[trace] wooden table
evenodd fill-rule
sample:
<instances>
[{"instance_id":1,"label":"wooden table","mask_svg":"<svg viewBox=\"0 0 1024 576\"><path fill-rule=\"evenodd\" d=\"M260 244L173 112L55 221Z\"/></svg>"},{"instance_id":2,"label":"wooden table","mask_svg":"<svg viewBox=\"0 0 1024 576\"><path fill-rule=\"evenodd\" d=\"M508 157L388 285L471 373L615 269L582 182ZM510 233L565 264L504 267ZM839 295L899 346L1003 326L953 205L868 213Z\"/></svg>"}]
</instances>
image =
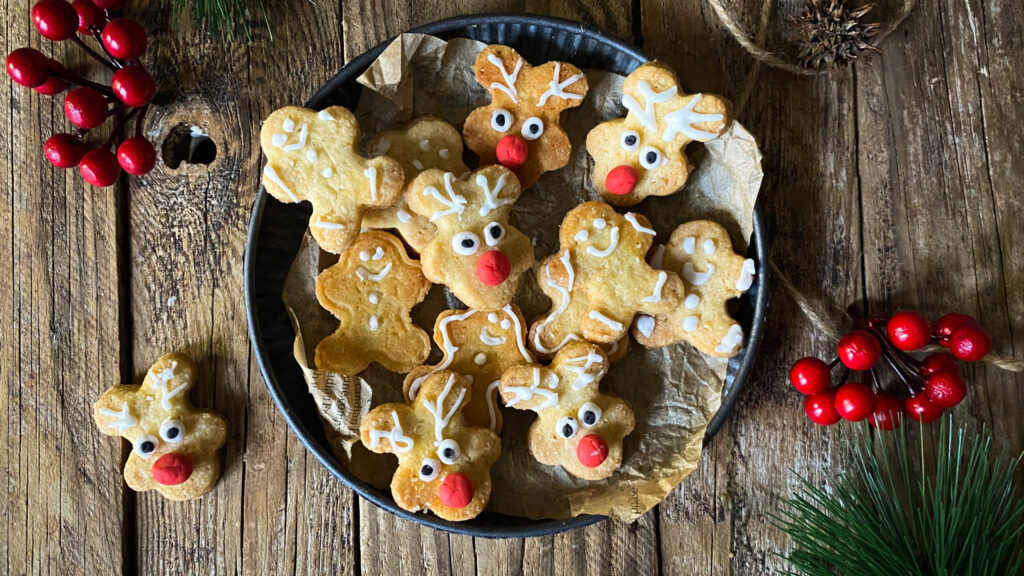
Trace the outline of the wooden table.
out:
<instances>
[{"instance_id":1,"label":"wooden table","mask_svg":"<svg viewBox=\"0 0 1024 576\"><path fill-rule=\"evenodd\" d=\"M213 162L160 165L149 175L103 190L91 189L74 173L51 168L40 156L45 138L68 127L60 103L6 81L0 87L5 112L0 115L0 232L2 377L0 469L6 492L0 508L0 574L64 574L495 573L767 574L780 567L788 542L766 517L795 486L792 470L822 482L843 465L835 431L810 424L785 376L792 361L806 354L828 355L832 342L809 324L776 282L772 288L768 330L752 377L727 425L707 450L700 469L656 509L631 526L609 521L567 534L523 541L495 541L448 535L397 519L354 496L304 450L276 410L256 368L247 336L241 272L248 218L262 162L257 138L262 119L279 106L303 102L350 57L411 26L460 13L529 10L579 20L633 41L676 67L687 85L729 96L739 117L762 142L766 177L762 191L773 262L814 302L837 320L844 305L865 297L872 312L914 307L933 317L952 309L977 316L993 334L998 354L1024 355L1024 69L1024 6L1017 0L922 1L906 24L851 70L807 79L759 67L724 31L706 0L603 0L599 1L421 0L412 7L384 7L376 0L274 1L273 42L259 29L254 43L225 44L169 30L167 12L154 0L129 6L152 34L145 60L173 101L148 118L147 134L162 143L174 129L202 128L217 145ZM134 494L120 480L128 445L100 434L92 423L91 404L109 385L139 380L158 355L178 348L199 358L202 383L193 400L216 407L230 422L223 479L212 494L191 503L171 503L152 493ZM1024 377L981 366L968 368L971 391L956 420L985 422L1016 452L1024 448ZM5 22L4 53L23 45L41 46L77 70L88 64L79 50L41 40L30 25L28 0L0 0Z\"/></svg>"}]
</instances>

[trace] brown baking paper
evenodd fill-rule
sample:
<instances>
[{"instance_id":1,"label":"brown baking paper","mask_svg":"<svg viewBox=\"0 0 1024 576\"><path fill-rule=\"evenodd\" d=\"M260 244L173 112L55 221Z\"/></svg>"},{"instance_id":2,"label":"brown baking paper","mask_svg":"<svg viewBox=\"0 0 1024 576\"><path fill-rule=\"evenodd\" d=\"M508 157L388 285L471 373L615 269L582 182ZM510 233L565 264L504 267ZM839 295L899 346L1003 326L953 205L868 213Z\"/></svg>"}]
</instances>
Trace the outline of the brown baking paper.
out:
<instances>
[{"instance_id":1,"label":"brown baking paper","mask_svg":"<svg viewBox=\"0 0 1024 576\"><path fill-rule=\"evenodd\" d=\"M631 522L663 500L698 464L705 428L720 405L727 361L706 357L685 344L647 351L634 342L627 357L612 366L601 387L623 398L635 411L637 427L625 440L623 465L611 478L596 482L578 480L558 468L539 464L529 454L525 436L534 413L503 408L502 455L492 469L493 491L488 509L500 513L537 518L565 518L581 514L602 514ZM373 365L354 380L315 370L310 364L316 344L337 327L337 321L317 304L314 288L316 274L337 258L321 252L308 236L288 276L283 296L296 328L295 356L303 371L336 454L357 477L386 489L397 462L393 456L372 454L358 443L358 423L373 405L401 400L402 376ZM433 114L459 127L472 109L487 102L488 94L475 82L472 63L484 44L466 39L441 40L430 36L406 34L396 39L358 81L365 86L357 111L365 141L374 134L420 115ZM735 122L719 139L691 149L691 159L697 167L683 192L668 197L650 198L632 210L648 215L662 243L679 223L698 218L712 218L729 228L738 252L743 252L752 229L752 212L762 178L760 153L751 135ZM596 123L625 114L618 100L623 77L598 70L586 70L590 91L581 106L562 114L562 123L575 147L568 167L545 175L521 197L512 213L517 227L533 239L537 262L558 249L558 228L564 213L585 200L599 199L590 182L590 160L584 148L585 135ZM442 286L434 286L425 302L414 309L412 318L430 334L438 312L459 305ZM538 289L535 269L524 276L516 301L528 320L548 311L551 302ZM435 344L429 363L437 362L441 355Z\"/></svg>"}]
</instances>

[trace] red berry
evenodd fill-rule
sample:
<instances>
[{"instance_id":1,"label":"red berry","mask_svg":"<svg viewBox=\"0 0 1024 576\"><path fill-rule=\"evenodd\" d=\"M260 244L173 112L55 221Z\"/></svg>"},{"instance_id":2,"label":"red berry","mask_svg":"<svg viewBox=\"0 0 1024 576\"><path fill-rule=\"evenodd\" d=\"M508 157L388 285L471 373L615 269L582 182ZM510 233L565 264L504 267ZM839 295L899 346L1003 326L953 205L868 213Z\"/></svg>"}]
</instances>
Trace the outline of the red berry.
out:
<instances>
[{"instance_id":1,"label":"red berry","mask_svg":"<svg viewBox=\"0 0 1024 576\"><path fill-rule=\"evenodd\" d=\"M961 402L966 395L966 386L964 381L957 372L943 371L932 374L928 377L925 389L929 401L942 408L952 408Z\"/></svg>"},{"instance_id":2,"label":"red berry","mask_svg":"<svg viewBox=\"0 0 1024 576\"><path fill-rule=\"evenodd\" d=\"M959 372L959 367L954 357L946 353L936 353L926 357L921 366L920 373L925 376L942 371L948 371Z\"/></svg>"},{"instance_id":3,"label":"red berry","mask_svg":"<svg viewBox=\"0 0 1024 576\"><path fill-rule=\"evenodd\" d=\"M943 408L932 403L928 399L926 394L920 394L914 397L905 399L905 408L910 418L922 423L930 423L938 419L943 414Z\"/></svg>"},{"instance_id":4,"label":"red berry","mask_svg":"<svg viewBox=\"0 0 1024 576\"><path fill-rule=\"evenodd\" d=\"M127 0L91 0L97 7L107 10L119 10L123 8L127 2Z\"/></svg>"},{"instance_id":5,"label":"red berry","mask_svg":"<svg viewBox=\"0 0 1024 576\"><path fill-rule=\"evenodd\" d=\"M830 384L831 371L828 365L820 359L813 357L805 357L794 363L789 374L790 382L801 393L807 395L819 394L827 390Z\"/></svg>"},{"instance_id":6,"label":"red berry","mask_svg":"<svg viewBox=\"0 0 1024 576\"><path fill-rule=\"evenodd\" d=\"M974 319L967 315L955 313L951 313L943 316L936 322L933 328L933 333L940 341L944 346L948 346L948 341L953 331L961 325L967 323L974 323Z\"/></svg>"},{"instance_id":7,"label":"red berry","mask_svg":"<svg viewBox=\"0 0 1024 576\"><path fill-rule=\"evenodd\" d=\"M120 175L121 169L114 154L105 148L96 148L87 153L82 159L80 165L80 171L83 178L89 183L97 187L104 187L112 185Z\"/></svg>"},{"instance_id":8,"label":"red berry","mask_svg":"<svg viewBox=\"0 0 1024 576\"><path fill-rule=\"evenodd\" d=\"M918 312L910 311L902 311L893 315L889 320L887 326L887 331L889 339L898 349L906 351L918 350L929 343L931 335L931 328L926 318Z\"/></svg>"},{"instance_id":9,"label":"red berry","mask_svg":"<svg viewBox=\"0 0 1024 576\"><path fill-rule=\"evenodd\" d=\"M991 351L992 345L991 338L987 330L974 323L968 324L964 323L952 332L949 343L949 348L953 355L961 360L972 362L982 359Z\"/></svg>"},{"instance_id":10,"label":"red berry","mask_svg":"<svg viewBox=\"0 0 1024 576\"><path fill-rule=\"evenodd\" d=\"M869 416L874 410L874 395L868 386L857 382L848 382L840 387L836 393L835 408L839 415L850 421L860 421Z\"/></svg>"},{"instance_id":11,"label":"red berry","mask_svg":"<svg viewBox=\"0 0 1024 576\"><path fill-rule=\"evenodd\" d=\"M151 75L143 67L131 65L120 69L114 73L111 86L115 94L120 99L128 106L140 107L149 103L155 95L156 89L155 83Z\"/></svg>"},{"instance_id":12,"label":"red berry","mask_svg":"<svg viewBox=\"0 0 1024 576\"><path fill-rule=\"evenodd\" d=\"M102 26L106 19L103 9L99 7L89 0L74 0L71 4L78 16L78 32L85 34L89 33L94 29L98 29Z\"/></svg>"},{"instance_id":13,"label":"red berry","mask_svg":"<svg viewBox=\"0 0 1024 576\"><path fill-rule=\"evenodd\" d=\"M107 102L103 95L95 89L87 87L79 87L69 92L65 98L64 107L67 118L78 128L91 129L101 125L107 117Z\"/></svg>"},{"instance_id":14,"label":"red berry","mask_svg":"<svg viewBox=\"0 0 1024 576\"><path fill-rule=\"evenodd\" d=\"M47 160L56 167L67 168L77 166L89 149L78 137L71 134L59 133L50 137L46 142L44 146L44 154Z\"/></svg>"},{"instance_id":15,"label":"red berry","mask_svg":"<svg viewBox=\"0 0 1024 576\"><path fill-rule=\"evenodd\" d=\"M133 60L139 58L145 52L147 41L146 34L142 26L135 21L127 18L117 18L108 22L103 29L101 37L105 47L115 58L126 60Z\"/></svg>"},{"instance_id":16,"label":"red berry","mask_svg":"<svg viewBox=\"0 0 1024 576\"><path fill-rule=\"evenodd\" d=\"M840 420L840 416L835 407L835 400L836 392L833 390L828 390L819 394L807 396L804 401L804 409L806 414L810 420L817 424L825 426L834 424Z\"/></svg>"},{"instance_id":17,"label":"red berry","mask_svg":"<svg viewBox=\"0 0 1024 576\"><path fill-rule=\"evenodd\" d=\"M888 431L892 430L900 425L901 415L903 411L904 403L901 399L887 394L883 393L876 396L874 403L874 411L868 418L869 424L873 427Z\"/></svg>"},{"instance_id":18,"label":"red berry","mask_svg":"<svg viewBox=\"0 0 1024 576\"><path fill-rule=\"evenodd\" d=\"M118 147L117 158L120 165L127 173L134 175L144 175L151 171L155 164L156 160L156 153L155 149L148 139L140 136L137 136L126 140Z\"/></svg>"},{"instance_id":19,"label":"red berry","mask_svg":"<svg viewBox=\"0 0 1024 576\"><path fill-rule=\"evenodd\" d=\"M42 85L49 77L48 68L48 58L40 52L32 48L24 47L13 51L6 57L6 71L13 80L20 85L32 88Z\"/></svg>"},{"instance_id":20,"label":"red berry","mask_svg":"<svg viewBox=\"0 0 1024 576\"><path fill-rule=\"evenodd\" d=\"M68 83L64 80L55 76L50 76L46 82L34 88L34 90L41 94L50 96L58 94L64 91L68 87ZM48 59L48 69L63 71L67 69L61 63L52 59Z\"/></svg>"},{"instance_id":21,"label":"red berry","mask_svg":"<svg viewBox=\"0 0 1024 576\"><path fill-rule=\"evenodd\" d=\"M43 37L53 41L62 41L73 37L78 30L79 20L78 14L72 6L63 0L39 0L33 7L31 11L31 17L36 28Z\"/></svg>"},{"instance_id":22,"label":"red berry","mask_svg":"<svg viewBox=\"0 0 1024 576\"><path fill-rule=\"evenodd\" d=\"M841 361L852 370L861 371L867 371L876 364L882 353L880 344L874 335L864 330L853 330L842 338L838 345L838 351Z\"/></svg>"}]
</instances>

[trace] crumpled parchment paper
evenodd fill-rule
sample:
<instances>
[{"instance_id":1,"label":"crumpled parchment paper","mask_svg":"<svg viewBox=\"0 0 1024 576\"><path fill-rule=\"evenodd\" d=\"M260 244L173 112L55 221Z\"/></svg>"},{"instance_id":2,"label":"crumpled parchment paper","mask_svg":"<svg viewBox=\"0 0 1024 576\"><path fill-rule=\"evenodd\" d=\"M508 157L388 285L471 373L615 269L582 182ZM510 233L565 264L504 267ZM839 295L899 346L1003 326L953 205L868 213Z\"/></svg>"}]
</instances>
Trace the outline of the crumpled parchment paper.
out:
<instances>
[{"instance_id":1,"label":"crumpled parchment paper","mask_svg":"<svg viewBox=\"0 0 1024 576\"><path fill-rule=\"evenodd\" d=\"M635 411L637 427L625 440L623 465L611 478L596 482L580 481L557 468L538 464L529 454L525 434L534 417L532 412L503 408L502 455L491 471L494 486L488 510L533 518L565 518L581 514L602 514L631 522L657 504L698 465L705 428L720 405L727 361L704 356L685 343L649 351L634 343L627 357L611 367L601 387L623 398ZM296 328L295 358L302 368L335 453L357 477L385 489L397 464L394 456L369 453L358 441L359 421L373 405L401 400L402 376L373 365L354 380L314 369L311 362L316 344L337 327L337 321L316 303L314 277L337 258L319 250L308 236L292 267L282 295ZM406 34L396 39L358 80L365 87L357 111L365 143L377 131L396 126L418 115L433 114L459 127L472 109L487 102L488 95L474 80L472 63L484 44L466 39L442 40L426 35ZM696 168L683 192L667 197L648 199L632 210L648 215L658 233L657 242L665 242L673 229L685 221L706 217L721 222L730 231L737 251L743 253L752 230L752 213L762 178L761 155L752 136L735 121L725 135L703 146L696 144L688 151ZM575 147L568 167L545 175L519 199L513 212L513 222L534 241L537 262L558 249L558 227L564 214L582 201L599 198L590 182L590 159L584 147L585 135L596 123L625 114L618 100L623 77L598 70L586 70L591 89L581 105L562 114L562 123ZM413 319L430 334L438 312L459 305L442 286L434 286L424 303L413 310ZM534 272L524 275L516 301L528 321L547 311L551 303L538 288ZM434 364L441 356L435 344L429 362Z\"/></svg>"}]
</instances>

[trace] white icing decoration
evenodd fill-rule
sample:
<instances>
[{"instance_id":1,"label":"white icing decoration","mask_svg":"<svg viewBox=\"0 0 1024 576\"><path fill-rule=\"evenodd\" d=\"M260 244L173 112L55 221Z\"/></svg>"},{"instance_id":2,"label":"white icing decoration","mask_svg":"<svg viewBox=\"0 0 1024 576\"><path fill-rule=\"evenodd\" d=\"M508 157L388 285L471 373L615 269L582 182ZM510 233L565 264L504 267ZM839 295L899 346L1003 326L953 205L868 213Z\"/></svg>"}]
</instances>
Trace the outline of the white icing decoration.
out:
<instances>
[{"instance_id":1,"label":"white icing decoration","mask_svg":"<svg viewBox=\"0 0 1024 576\"><path fill-rule=\"evenodd\" d=\"M436 403L424 402L426 409L434 416L435 422L435 438L438 443L444 439L443 434L444 429L448 426L452 417L457 410L465 394L466 389L462 388L447 414L443 410L444 401L450 391L455 380L454 374L449 375L445 386L441 393L437 396Z\"/></svg>"},{"instance_id":2,"label":"white icing decoration","mask_svg":"<svg viewBox=\"0 0 1024 576\"><path fill-rule=\"evenodd\" d=\"M508 330L511 326L511 322L507 319L503 319L500 323L500 327L503 329Z\"/></svg>"},{"instance_id":3,"label":"white icing decoration","mask_svg":"<svg viewBox=\"0 0 1024 576\"><path fill-rule=\"evenodd\" d=\"M538 412L554 406L557 404L559 396L553 389L558 385L557 377L552 374L554 382L546 385L552 390L541 389L540 372L540 367L533 367L533 380L530 387L506 387L506 391L513 393L514 397L505 403L508 407L515 407L519 402L532 400L534 395L545 397L545 401L533 408L534 411Z\"/></svg>"},{"instance_id":4,"label":"white icing decoration","mask_svg":"<svg viewBox=\"0 0 1024 576\"><path fill-rule=\"evenodd\" d=\"M639 223L637 219L637 215L633 212L629 212L625 214L625 219L633 226L636 231L641 233L648 234L653 236L656 235L655 230L644 226Z\"/></svg>"},{"instance_id":5,"label":"white icing decoration","mask_svg":"<svg viewBox=\"0 0 1024 576\"><path fill-rule=\"evenodd\" d=\"M485 393L487 400L490 423L490 429L495 432L496 426L496 399L495 394L500 384L500 380L495 380L489 384Z\"/></svg>"},{"instance_id":6,"label":"white icing decoration","mask_svg":"<svg viewBox=\"0 0 1024 576\"><path fill-rule=\"evenodd\" d=\"M315 221L315 225L319 228L328 229L342 229L345 227L341 224L322 220L322 216L318 215Z\"/></svg>"},{"instance_id":7,"label":"white icing decoration","mask_svg":"<svg viewBox=\"0 0 1024 576\"><path fill-rule=\"evenodd\" d=\"M498 318L499 318L496 312L490 312L487 317L488 322L493 324L494 323L498 322Z\"/></svg>"},{"instance_id":8,"label":"white icing decoration","mask_svg":"<svg viewBox=\"0 0 1024 576\"><path fill-rule=\"evenodd\" d=\"M333 121L334 119L332 115L325 109L318 112L318 119L325 121Z\"/></svg>"},{"instance_id":9,"label":"white icing decoration","mask_svg":"<svg viewBox=\"0 0 1024 576\"><path fill-rule=\"evenodd\" d=\"M606 223L605 219L601 218L598 218L593 221L594 228L600 230L600 229L604 229L606 227Z\"/></svg>"},{"instance_id":10,"label":"white icing decoration","mask_svg":"<svg viewBox=\"0 0 1024 576\"><path fill-rule=\"evenodd\" d=\"M380 293L375 291L372 291L368 296L368 301L372 304L378 304L380 301Z\"/></svg>"},{"instance_id":11,"label":"white icing decoration","mask_svg":"<svg viewBox=\"0 0 1024 576\"><path fill-rule=\"evenodd\" d=\"M575 375L575 379L571 385L572 390L579 390L594 382L604 374L603 368L599 367L599 370L595 374L588 371L594 364L602 362L603 358L592 350L588 350L588 355L571 358L566 361L565 369ZM582 364L578 366L574 364Z\"/></svg>"},{"instance_id":12,"label":"white icing decoration","mask_svg":"<svg viewBox=\"0 0 1024 576\"><path fill-rule=\"evenodd\" d=\"M372 256L372 260L378 261L384 258L385 254L381 246L377 246Z\"/></svg>"},{"instance_id":13,"label":"white icing decoration","mask_svg":"<svg viewBox=\"0 0 1024 576\"><path fill-rule=\"evenodd\" d=\"M544 106L548 98L552 96L556 96L565 99L570 99L581 100L584 96L577 94L564 92L564 89L584 77L584 73L579 73L572 76L563 81L559 82L560 76L560 62L555 61L553 75L552 79L549 83L549 88L540 97L536 106Z\"/></svg>"},{"instance_id":14,"label":"white icing decoration","mask_svg":"<svg viewBox=\"0 0 1024 576\"><path fill-rule=\"evenodd\" d=\"M472 316L477 312L474 310L468 310L464 313L447 316L438 324L437 330L441 335L441 345L444 356L444 361L439 364L426 374L415 379L410 386L408 393L410 399L414 399L422 383L429 375L445 369L449 366L459 348L452 343L448 331L448 325L454 321L462 321Z\"/></svg>"},{"instance_id":15,"label":"white icing decoration","mask_svg":"<svg viewBox=\"0 0 1024 576\"><path fill-rule=\"evenodd\" d=\"M600 257L607 257L614 251L617 246L619 239L619 227L612 227L610 236L611 236L609 245L603 250L598 250L592 246L587 246L587 253L593 256Z\"/></svg>"},{"instance_id":16,"label":"white icing decoration","mask_svg":"<svg viewBox=\"0 0 1024 576\"><path fill-rule=\"evenodd\" d=\"M331 178L333 175L333 171L331 167L326 167L322 172L322 176L325 178Z\"/></svg>"},{"instance_id":17,"label":"white icing decoration","mask_svg":"<svg viewBox=\"0 0 1024 576\"><path fill-rule=\"evenodd\" d=\"M386 154L389 150L391 146L391 142L389 138L385 136L380 139L377 143L374 150L374 156L380 156Z\"/></svg>"},{"instance_id":18,"label":"white icing decoration","mask_svg":"<svg viewBox=\"0 0 1024 576\"><path fill-rule=\"evenodd\" d=\"M667 273L663 271L659 272L659 276L652 294L641 301L645 302L659 302L662 297L662 289L667 279Z\"/></svg>"},{"instance_id":19,"label":"white icing decoration","mask_svg":"<svg viewBox=\"0 0 1024 576\"><path fill-rule=\"evenodd\" d=\"M673 97L677 91L677 87L673 86L660 93L653 90L647 81L640 81L637 85L637 89L645 103L643 109L632 95L624 94L622 98L622 103L630 112L634 114L645 128L652 131L657 130L656 118L654 108L654 104L664 103Z\"/></svg>"},{"instance_id":20,"label":"white icing decoration","mask_svg":"<svg viewBox=\"0 0 1024 576\"><path fill-rule=\"evenodd\" d=\"M379 318L375 315L370 315L368 322L368 326L370 331L377 331L379 328Z\"/></svg>"},{"instance_id":21,"label":"white icing decoration","mask_svg":"<svg viewBox=\"0 0 1024 576\"><path fill-rule=\"evenodd\" d=\"M267 164L264 169L264 176L283 190L293 202L299 202L299 200L279 176L271 165Z\"/></svg>"},{"instance_id":22,"label":"white icing decoration","mask_svg":"<svg viewBox=\"0 0 1024 576\"><path fill-rule=\"evenodd\" d=\"M687 309L695 309L699 305L700 301L700 297L696 294L689 294L684 301L684 304Z\"/></svg>"},{"instance_id":23,"label":"white icing decoration","mask_svg":"<svg viewBox=\"0 0 1024 576\"><path fill-rule=\"evenodd\" d=\"M561 349L570 341L580 339L574 334L569 334L553 349L546 348L541 342L541 334L546 326L564 312L570 301L570 293L574 284L574 271L570 259L570 252L566 249L559 259L568 275L568 287L564 288L555 283L551 278L550 269L550 262L545 268L547 279L546 283L560 294L560 301L558 307L545 319L538 325L534 339L534 347L542 353L549 354Z\"/></svg>"},{"instance_id":24,"label":"white icing decoration","mask_svg":"<svg viewBox=\"0 0 1024 576\"><path fill-rule=\"evenodd\" d=\"M359 266L356 271L357 276L362 280L368 280L376 282L379 282L386 277L392 268L392 265L389 261L378 273L374 274L362 266Z\"/></svg>"},{"instance_id":25,"label":"white icing decoration","mask_svg":"<svg viewBox=\"0 0 1024 576\"><path fill-rule=\"evenodd\" d=\"M359 254L359 256L360 260L365 262L369 260L371 256L371 253L367 250L362 250Z\"/></svg>"},{"instance_id":26,"label":"white icing decoration","mask_svg":"<svg viewBox=\"0 0 1024 576\"><path fill-rule=\"evenodd\" d=\"M685 238L682 245L683 251L687 254L693 254L695 249L695 238L691 236Z\"/></svg>"},{"instance_id":27,"label":"white icing decoration","mask_svg":"<svg viewBox=\"0 0 1024 576\"><path fill-rule=\"evenodd\" d=\"M715 138L718 134L714 132L710 132L699 130L693 127L694 124L708 122L717 122L723 119L722 114L708 114L694 112L694 108L702 100L702 94L695 94L684 107L665 115L666 130L662 136L663 140L667 142L673 140L677 133L681 132L688 138L692 140L705 141Z\"/></svg>"},{"instance_id":28,"label":"white icing decoration","mask_svg":"<svg viewBox=\"0 0 1024 576\"><path fill-rule=\"evenodd\" d=\"M648 315L640 315L636 325L639 332L646 337L650 337L655 327L655 322L654 318Z\"/></svg>"},{"instance_id":29,"label":"white icing decoration","mask_svg":"<svg viewBox=\"0 0 1024 576\"><path fill-rule=\"evenodd\" d=\"M517 94L517 90L515 86L518 74L522 66L523 62L522 57L518 60L512 73L507 74L504 63L501 58L493 54L488 54L487 58L490 63L498 68L505 82L504 84L496 82L491 83L490 88L500 90L507 94L514 102L518 103Z\"/></svg>"},{"instance_id":30,"label":"white icing decoration","mask_svg":"<svg viewBox=\"0 0 1024 576\"><path fill-rule=\"evenodd\" d=\"M282 126L285 131L290 133L294 131L295 124L292 119L288 118L283 121Z\"/></svg>"},{"instance_id":31,"label":"white icing decoration","mask_svg":"<svg viewBox=\"0 0 1024 576\"><path fill-rule=\"evenodd\" d=\"M729 329L726 335L715 349L716 352L727 354L731 353L742 343L743 337L743 331L739 324L732 324Z\"/></svg>"},{"instance_id":32,"label":"white icing decoration","mask_svg":"<svg viewBox=\"0 0 1024 576\"><path fill-rule=\"evenodd\" d=\"M650 264L652 268L659 269L663 268L663 257L667 247L663 244L658 244L655 249L652 255Z\"/></svg>"},{"instance_id":33,"label":"white icing decoration","mask_svg":"<svg viewBox=\"0 0 1024 576\"><path fill-rule=\"evenodd\" d=\"M518 349L526 363L533 363L533 358L526 349L522 336L524 331L518 317L512 309L511 305L506 305L503 309L508 315L515 327L515 336ZM504 329L506 320L502 320L501 325Z\"/></svg>"},{"instance_id":34,"label":"white icing decoration","mask_svg":"<svg viewBox=\"0 0 1024 576\"><path fill-rule=\"evenodd\" d=\"M169 366L158 373L150 371L150 375L154 381L153 387L161 391L161 405L163 409L168 411L172 409L170 400L182 392L188 386L188 381L184 382L173 389L168 388L170 380L175 377L176 361L172 361Z\"/></svg>"},{"instance_id":35,"label":"white icing decoration","mask_svg":"<svg viewBox=\"0 0 1024 576\"><path fill-rule=\"evenodd\" d=\"M575 235L573 239L579 242L587 241L589 237L589 232L584 229L580 229Z\"/></svg>"},{"instance_id":36,"label":"white icing decoration","mask_svg":"<svg viewBox=\"0 0 1024 576\"><path fill-rule=\"evenodd\" d=\"M742 292L744 292L750 288L752 284L754 275L756 274L756 269L754 261L748 258L743 263L741 270L741 274L736 284L736 289Z\"/></svg>"},{"instance_id":37,"label":"white icing decoration","mask_svg":"<svg viewBox=\"0 0 1024 576\"><path fill-rule=\"evenodd\" d=\"M123 432L123 431L138 424L137 419L133 416L127 403L123 402L120 411L116 411L103 407L98 410L103 415L116 418L108 425Z\"/></svg>"},{"instance_id":38,"label":"white icing decoration","mask_svg":"<svg viewBox=\"0 0 1024 576\"><path fill-rule=\"evenodd\" d=\"M685 262L683 269L683 275L689 283L695 286L699 286L705 284L710 279L716 269L713 264L707 262L707 271L702 273L696 272L692 263L693 262Z\"/></svg>"},{"instance_id":39,"label":"white icing decoration","mask_svg":"<svg viewBox=\"0 0 1024 576\"><path fill-rule=\"evenodd\" d=\"M621 339L613 342L609 348L607 354L609 356L613 356L619 351Z\"/></svg>"},{"instance_id":40,"label":"white icing decoration","mask_svg":"<svg viewBox=\"0 0 1024 576\"><path fill-rule=\"evenodd\" d=\"M377 171L375 166L368 166L364 171L364 175L369 181L371 197L371 201L376 201L378 197L377 188Z\"/></svg>"},{"instance_id":41,"label":"white icing decoration","mask_svg":"<svg viewBox=\"0 0 1024 576\"><path fill-rule=\"evenodd\" d=\"M451 185L454 175L450 173L445 173L443 178L448 198L442 197L438 190L432 186L426 187L422 192L423 195L429 195L448 208L446 210L434 212L428 221L433 222L437 219L452 214L456 214L460 216L463 212L467 201L465 197L454 193Z\"/></svg>"},{"instance_id":42,"label":"white icing decoration","mask_svg":"<svg viewBox=\"0 0 1024 576\"><path fill-rule=\"evenodd\" d=\"M685 331L689 332L693 332L697 330L699 323L699 317L695 316L687 316L682 323L682 327Z\"/></svg>"},{"instance_id":43,"label":"white icing decoration","mask_svg":"<svg viewBox=\"0 0 1024 576\"><path fill-rule=\"evenodd\" d=\"M446 148L441 148L438 152L439 157L443 159L448 159L452 156L451 155L450 151Z\"/></svg>"},{"instance_id":44,"label":"white icing decoration","mask_svg":"<svg viewBox=\"0 0 1024 576\"><path fill-rule=\"evenodd\" d=\"M283 150L287 152L295 151L300 150L304 148L307 142L308 132L308 128L306 124L303 124L300 130L298 141L290 145L284 146Z\"/></svg>"},{"instance_id":45,"label":"white icing decoration","mask_svg":"<svg viewBox=\"0 0 1024 576\"><path fill-rule=\"evenodd\" d=\"M412 164L416 170L421 170L421 172L424 168L423 164L420 160L416 159L412 159Z\"/></svg>"},{"instance_id":46,"label":"white icing decoration","mask_svg":"<svg viewBox=\"0 0 1024 576\"><path fill-rule=\"evenodd\" d=\"M370 441L370 448L376 448L379 444L381 439L387 438L390 442L394 453L404 453L410 451L414 446L414 441L409 437L405 435L396 411L393 410L391 413L395 426L388 431L374 430L369 431Z\"/></svg>"},{"instance_id":47,"label":"white icing decoration","mask_svg":"<svg viewBox=\"0 0 1024 576\"><path fill-rule=\"evenodd\" d=\"M591 310L588 314L590 318L598 321L606 325L614 331L621 331L623 327L622 323L608 317L596 310Z\"/></svg>"},{"instance_id":48,"label":"white icing decoration","mask_svg":"<svg viewBox=\"0 0 1024 576\"><path fill-rule=\"evenodd\" d=\"M498 199L498 195L501 191L508 175L508 172L502 172L494 186L493 191L489 186L489 182L484 174L477 174L475 181L484 193L484 200L479 210L479 216L486 216L493 210L505 205L513 203L516 199L510 198Z\"/></svg>"},{"instance_id":49,"label":"white icing decoration","mask_svg":"<svg viewBox=\"0 0 1024 576\"><path fill-rule=\"evenodd\" d=\"M287 135L282 133L275 133L272 137L272 144L279 148L283 147L287 141Z\"/></svg>"},{"instance_id":50,"label":"white icing decoration","mask_svg":"<svg viewBox=\"0 0 1024 576\"><path fill-rule=\"evenodd\" d=\"M310 148L306 153L306 157L309 162L314 163L315 163L318 157L316 152L314 149Z\"/></svg>"},{"instance_id":51,"label":"white icing decoration","mask_svg":"<svg viewBox=\"0 0 1024 576\"><path fill-rule=\"evenodd\" d=\"M479 336L480 341L486 345L491 346L496 346L504 344L507 340L503 337L494 337L489 334L486 327L482 327Z\"/></svg>"},{"instance_id":52,"label":"white icing decoration","mask_svg":"<svg viewBox=\"0 0 1024 576\"><path fill-rule=\"evenodd\" d=\"M702 245L703 250L706 255L713 255L716 250L716 246L714 241L710 239L705 239Z\"/></svg>"},{"instance_id":53,"label":"white icing decoration","mask_svg":"<svg viewBox=\"0 0 1024 576\"><path fill-rule=\"evenodd\" d=\"M430 144L429 140L424 139L424 140L419 141L418 146L419 144L419 148L423 151L429 151L430 149Z\"/></svg>"},{"instance_id":54,"label":"white icing decoration","mask_svg":"<svg viewBox=\"0 0 1024 576\"><path fill-rule=\"evenodd\" d=\"M411 221L411 215L408 211L403 208L399 208L397 211L397 217L401 223L407 223Z\"/></svg>"},{"instance_id":55,"label":"white icing decoration","mask_svg":"<svg viewBox=\"0 0 1024 576\"><path fill-rule=\"evenodd\" d=\"M482 352L477 354L474 358L474 363L481 366L485 364L487 360L487 357L485 353Z\"/></svg>"}]
</instances>

